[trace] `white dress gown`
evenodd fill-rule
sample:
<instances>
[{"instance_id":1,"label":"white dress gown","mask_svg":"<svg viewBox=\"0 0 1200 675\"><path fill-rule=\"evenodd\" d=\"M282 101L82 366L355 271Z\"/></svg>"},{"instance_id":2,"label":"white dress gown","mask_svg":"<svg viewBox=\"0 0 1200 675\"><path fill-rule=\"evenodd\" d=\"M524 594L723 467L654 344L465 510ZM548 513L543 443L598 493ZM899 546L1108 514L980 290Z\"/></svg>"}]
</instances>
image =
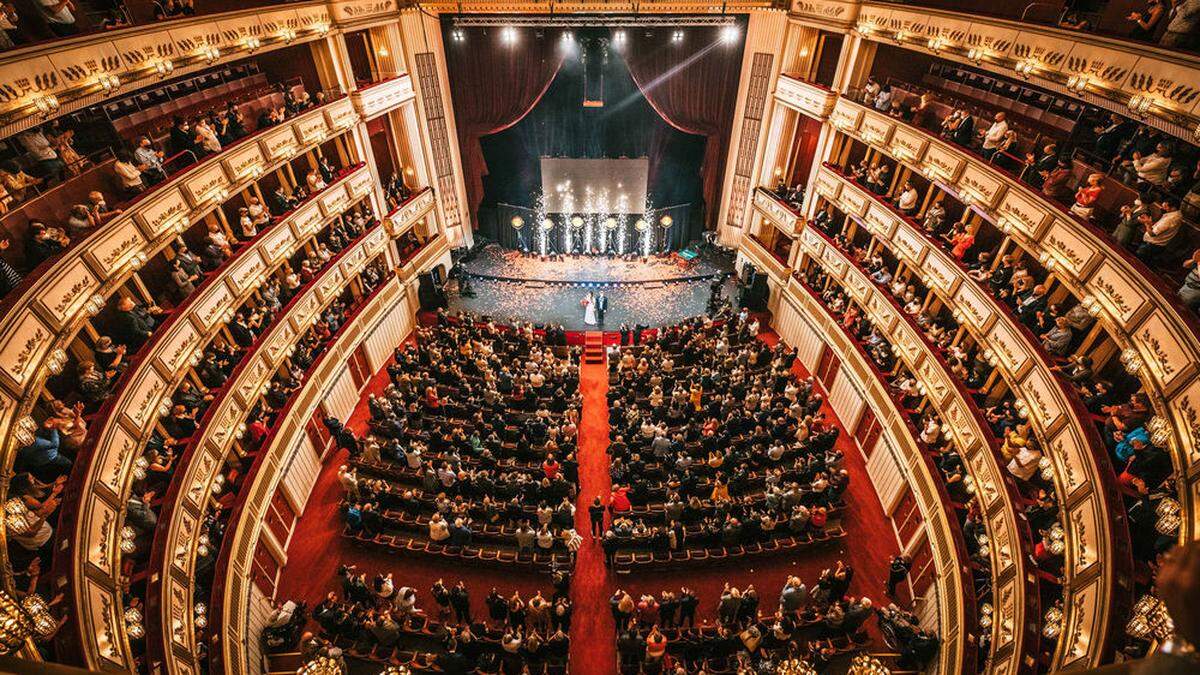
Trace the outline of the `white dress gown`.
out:
<instances>
[{"instance_id":1,"label":"white dress gown","mask_svg":"<svg viewBox=\"0 0 1200 675\"><path fill-rule=\"evenodd\" d=\"M584 321L586 325L597 325L597 320L594 301L586 301Z\"/></svg>"}]
</instances>

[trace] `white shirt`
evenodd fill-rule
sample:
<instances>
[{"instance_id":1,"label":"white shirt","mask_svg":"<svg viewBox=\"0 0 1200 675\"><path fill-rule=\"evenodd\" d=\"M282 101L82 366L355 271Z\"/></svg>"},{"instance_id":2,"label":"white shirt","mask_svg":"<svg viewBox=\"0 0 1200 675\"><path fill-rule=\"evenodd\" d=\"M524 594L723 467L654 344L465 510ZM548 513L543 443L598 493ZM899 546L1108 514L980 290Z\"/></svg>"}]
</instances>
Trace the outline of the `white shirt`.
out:
<instances>
[{"instance_id":1,"label":"white shirt","mask_svg":"<svg viewBox=\"0 0 1200 675\"><path fill-rule=\"evenodd\" d=\"M1009 128L1006 120L1001 120L993 123L986 132L983 143L983 149L994 149L998 147L1003 139Z\"/></svg>"},{"instance_id":2,"label":"white shirt","mask_svg":"<svg viewBox=\"0 0 1200 675\"><path fill-rule=\"evenodd\" d=\"M902 193L898 202L898 206L900 209L905 211L910 210L916 206L918 199L918 191L914 188L910 188Z\"/></svg>"}]
</instances>

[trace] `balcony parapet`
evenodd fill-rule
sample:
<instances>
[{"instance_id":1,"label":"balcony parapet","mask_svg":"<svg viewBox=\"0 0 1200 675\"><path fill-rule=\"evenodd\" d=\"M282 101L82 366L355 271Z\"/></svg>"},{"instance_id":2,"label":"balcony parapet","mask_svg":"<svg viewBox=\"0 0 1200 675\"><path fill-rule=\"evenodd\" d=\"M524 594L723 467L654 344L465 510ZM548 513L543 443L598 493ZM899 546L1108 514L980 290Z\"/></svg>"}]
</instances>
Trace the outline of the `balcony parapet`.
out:
<instances>
[{"instance_id":1,"label":"balcony parapet","mask_svg":"<svg viewBox=\"0 0 1200 675\"><path fill-rule=\"evenodd\" d=\"M415 99L415 93L410 75L404 74L351 92L350 96L358 113L366 120L372 119L397 108L409 101Z\"/></svg>"},{"instance_id":2,"label":"balcony parapet","mask_svg":"<svg viewBox=\"0 0 1200 675\"><path fill-rule=\"evenodd\" d=\"M921 278L924 284L950 304L960 324L968 327L994 363L1006 373L1014 395L1021 401L1045 455L1052 460L1068 543L1064 571L1069 602L1064 603L1066 616L1053 667L1098 663L1109 642L1114 609L1123 605L1132 574L1127 524L1105 448L1088 413L1051 370L1033 335L1004 307L973 280L944 250L928 242L924 233L827 166L821 168L817 184L818 193L835 203L887 246ZM820 235L806 227L798 241L810 252L826 248Z\"/></svg>"},{"instance_id":3,"label":"balcony parapet","mask_svg":"<svg viewBox=\"0 0 1200 675\"><path fill-rule=\"evenodd\" d=\"M180 380L235 309L254 293L268 272L341 212L321 212L325 203L347 201L356 177L370 172L361 166L266 232L217 271L163 324L139 354L111 399L96 416L102 423L92 430L84 446L92 451L76 458L78 479L71 477L76 488L64 502L59 522L60 536L69 537L73 545L58 554L54 571L75 589L72 639L79 641L88 668L135 668L126 636L121 597L120 539L134 468ZM298 302L279 323L312 319L314 309ZM364 238L380 249L387 238L381 227L371 236ZM261 361L251 370L262 371ZM338 269L326 270L324 278Z\"/></svg>"},{"instance_id":4,"label":"balcony parapet","mask_svg":"<svg viewBox=\"0 0 1200 675\"><path fill-rule=\"evenodd\" d=\"M1195 83L1200 80L1200 56L1139 42L1127 41L1084 32L962 13L884 3L863 2L854 29L866 39L893 44L975 66L1097 104L1127 115L1139 116L1143 121L1189 142L1197 142L1197 124L1200 120L1200 97L1195 96Z\"/></svg>"},{"instance_id":5,"label":"balcony parapet","mask_svg":"<svg viewBox=\"0 0 1200 675\"><path fill-rule=\"evenodd\" d=\"M1025 657L1037 658L1038 630L1028 630L1027 620L1035 627L1040 620L1040 597L1035 573L1027 567L1034 554L1028 524L1019 514L1024 511L1023 500L1017 488L998 460L999 444L966 386L951 374L949 368L895 299L879 288L858 264L845 255L828 236L814 228L806 228L806 248L814 261L847 290L896 349L895 353L926 391L926 395L948 427L946 434L952 437L977 490L988 536L993 587L994 609L989 673L1017 674Z\"/></svg>"},{"instance_id":6,"label":"balcony parapet","mask_svg":"<svg viewBox=\"0 0 1200 675\"><path fill-rule=\"evenodd\" d=\"M739 251L745 258L767 273L773 282L778 286L786 285L789 274L787 266L774 256L759 240L752 236L744 236Z\"/></svg>"},{"instance_id":7,"label":"balcony parapet","mask_svg":"<svg viewBox=\"0 0 1200 675\"><path fill-rule=\"evenodd\" d=\"M73 244L63 255L41 267L4 301L0 327L0 437L8 438L10 451L22 444L20 429L30 429L33 421L28 417L47 377L65 360L67 347L86 320L103 309L107 297L152 257L169 247L178 234L219 206L229 196L247 187L256 178L348 127L357 116L348 97L305 113L286 123L265 131L201 163L168 182L158 186L126 208L123 213ZM368 173L353 176L349 191L333 191L289 217L296 227L305 229L321 219L321 209L335 207L337 201L363 195L371 186Z\"/></svg>"},{"instance_id":8,"label":"balcony parapet","mask_svg":"<svg viewBox=\"0 0 1200 675\"><path fill-rule=\"evenodd\" d=\"M772 193L763 187L758 187L754 194L753 205L756 211L769 220L783 233L793 239L798 235L802 222L800 215Z\"/></svg>"},{"instance_id":9,"label":"balcony parapet","mask_svg":"<svg viewBox=\"0 0 1200 675\"><path fill-rule=\"evenodd\" d=\"M1123 360L1144 385L1157 415L1167 423L1169 437L1165 445L1171 452L1178 475L1189 477L1180 481L1180 498L1184 515L1179 534L1184 540L1197 537L1200 527L1200 320L1179 302L1174 289L1105 232L1075 216L1008 173L959 148L911 126L842 97L830 119L839 130L861 140L948 189L1038 259L1084 303L1096 309L1097 318L1123 350ZM816 184L819 191L827 181L841 181L836 173L822 171ZM854 208L869 200L855 189Z\"/></svg>"},{"instance_id":10,"label":"balcony parapet","mask_svg":"<svg viewBox=\"0 0 1200 675\"><path fill-rule=\"evenodd\" d=\"M781 312L773 320L802 321L808 332L836 354L852 387L872 411L881 426L881 437L873 448L862 448L864 454L891 452L910 486L928 536L934 568L937 626L929 627L937 631L942 642L937 661L928 671L942 675L957 675L972 670L962 665L974 661L976 616L973 588L969 559L958 522L950 512L950 500L930 458L921 451L918 432L902 413L887 388L885 379L856 340L851 339L806 286L792 275L781 293ZM834 398L831 393L830 401L839 415Z\"/></svg>"},{"instance_id":11,"label":"balcony parapet","mask_svg":"<svg viewBox=\"0 0 1200 675\"><path fill-rule=\"evenodd\" d=\"M820 120L827 119L838 97L837 92L821 85L803 80L785 73L781 73L777 81L775 93L775 99L784 105L810 117Z\"/></svg>"},{"instance_id":12,"label":"balcony parapet","mask_svg":"<svg viewBox=\"0 0 1200 675\"><path fill-rule=\"evenodd\" d=\"M270 331L255 342L255 354L248 354L203 418L197 436L181 455L167 493L151 552L151 569L158 570L157 581L150 582L146 598L148 639L156 641L147 650L148 657L165 659L169 675L189 675L198 671L194 604L203 599L195 597L197 550L209 504L207 497L253 406L287 358L294 352L296 340L306 332L333 300L340 296L368 263L383 251L388 241L384 228L376 226L353 246L339 253L337 263L330 266L291 304L286 319L276 322Z\"/></svg>"},{"instance_id":13,"label":"balcony parapet","mask_svg":"<svg viewBox=\"0 0 1200 675\"><path fill-rule=\"evenodd\" d=\"M278 416L281 422L259 451L243 483L242 492L251 498L237 502L232 511L216 568L209 617L215 632L208 671L216 675L241 675L258 671L258 664L250 661L245 636L253 634L247 609L252 585L253 557L265 528L266 510L284 475L301 448L307 423L336 382L335 374L348 362L355 349L398 312L412 312L403 281L393 275L356 316L350 330L343 330L333 344L323 351L310 376Z\"/></svg>"}]
</instances>

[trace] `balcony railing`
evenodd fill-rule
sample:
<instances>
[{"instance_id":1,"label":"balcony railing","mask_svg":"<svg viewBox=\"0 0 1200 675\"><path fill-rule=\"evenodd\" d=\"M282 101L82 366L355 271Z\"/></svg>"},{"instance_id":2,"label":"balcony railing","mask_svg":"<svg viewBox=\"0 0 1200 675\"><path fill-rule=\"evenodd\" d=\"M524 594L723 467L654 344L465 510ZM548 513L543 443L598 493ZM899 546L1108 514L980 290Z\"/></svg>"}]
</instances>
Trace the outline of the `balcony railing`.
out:
<instances>
[{"instance_id":1,"label":"balcony railing","mask_svg":"<svg viewBox=\"0 0 1200 675\"><path fill-rule=\"evenodd\" d=\"M967 554L959 523L949 515L951 502L931 460L922 450L917 440L919 435L890 394L884 377L856 340L849 337L807 286L790 276L782 293L780 312L776 312L775 321L800 321L828 348L836 353L856 391L873 411L888 442L878 444L873 452L890 452L889 447L895 449L897 462L913 477L909 480L913 495L925 523L935 568L938 635L942 642L935 671L941 675L963 673L962 665L975 661L977 617Z\"/></svg>"},{"instance_id":2,"label":"balcony railing","mask_svg":"<svg viewBox=\"0 0 1200 675\"><path fill-rule=\"evenodd\" d=\"M1058 379L1038 341L1008 309L977 284L947 252L926 240L927 235L876 197L865 192L827 166L822 168L817 184L819 193L856 219L899 258L908 264L926 285L961 313L960 324L968 328L1008 377L1014 393L1024 402L1039 442L1054 464L1060 502L1067 510L1065 526L1072 543L1064 569L1072 600L1066 604L1068 625L1078 628L1073 632L1063 631L1054 663L1056 669L1069 664L1098 663L1118 628L1111 619L1113 614L1119 615L1132 599L1128 595L1133 571L1127 522L1118 505L1122 504L1111 463L1090 416L1072 387ZM809 247L822 241L819 235L806 227L799 241Z\"/></svg>"},{"instance_id":3,"label":"balcony railing","mask_svg":"<svg viewBox=\"0 0 1200 675\"><path fill-rule=\"evenodd\" d=\"M890 117L874 112L846 99L840 99L831 118L836 127L925 175L960 198L965 194L971 208L995 224L1029 254L1053 264L1055 277L1081 300L1098 308L1097 316L1117 344L1129 352L1125 359L1146 388L1157 414L1169 423L1171 435L1169 445L1180 476L1194 476L1180 486L1180 500L1190 518L1185 518L1180 535L1191 539L1200 528L1200 512L1193 503L1200 476L1194 469L1200 465L1200 455L1186 453L1185 448L1200 447L1200 426L1194 422L1200 412L1200 322L1192 311L1181 305L1172 287L1104 232L1033 190L1012 175L987 164L970 153Z\"/></svg>"},{"instance_id":4,"label":"balcony railing","mask_svg":"<svg viewBox=\"0 0 1200 675\"><path fill-rule=\"evenodd\" d=\"M895 354L907 364L909 372L925 387L929 399L947 425L968 472L974 479L983 512L995 514L983 521L989 536L991 555L995 617L991 647L991 668L996 672L1018 673L1025 658L1036 660L1039 648L1040 595L1036 578L1026 566L1035 553L1029 527L1023 516L1024 498L1004 467L999 444L974 397L962 381L952 375L950 366L893 296L874 282L860 264L844 253L828 235L811 226L805 231L819 236L821 244L807 236L810 257L834 279L838 279L897 350Z\"/></svg>"},{"instance_id":5,"label":"balcony railing","mask_svg":"<svg viewBox=\"0 0 1200 675\"><path fill-rule=\"evenodd\" d=\"M135 463L179 381L186 376L192 355L199 354L236 308L254 293L267 269L281 262L288 253L341 213L341 209L322 213L317 207L331 202L341 205L358 178L370 172L361 165L280 222L273 225L211 275L155 332L128 367L107 402L100 410L81 452L76 458L70 485L76 486L64 499L59 518L59 537L69 537L73 546L56 551L55 572L76 589L76 612L72 614L74 631L60 635L60 643L79 643L89 668L115 666L133 670L120 603L120 539ZM95 630L113 621L109 632ZM381 228L375 240L386 241Z\"/></svg>"},{"instance_id":6,"label":"balcony railing","mask_svg":"<svg viewBox=\"0 0 1200 675\"><path fill-rule=\"evenodd\" d=\"M390 78L359 89L351 93L351 98L359 114L365 119L371 119L395 109L416 97L411 78L405 74L398 77Z\"/></svg>"},{"instance_id":7,"label":"balcony railing","mask_svg":"<svg viewBox=\"0 0 1200 675\"><path fill-rule=\"evenodd\" d=\"M262 532L265 511L300 445L295 441L304 433L304 427L335 381L334 373L343 366L357 346L398 313L412 313L405 291L405 284L398 278L392 278L356 317L354 330L343 331L338 340L323 352L310 377L279 414L280 423L258 452L242 486L241 493L254 498L239 499L232 512L216 567L209 620L217 633L210 655L209 672L215 675L239 675L257 671L257 661L251 661L248 651L257 649L246 644L244 636L258 634L250 625L247 604L251 598L253 554L259 543Z\"/></svg>"}]
</instances>

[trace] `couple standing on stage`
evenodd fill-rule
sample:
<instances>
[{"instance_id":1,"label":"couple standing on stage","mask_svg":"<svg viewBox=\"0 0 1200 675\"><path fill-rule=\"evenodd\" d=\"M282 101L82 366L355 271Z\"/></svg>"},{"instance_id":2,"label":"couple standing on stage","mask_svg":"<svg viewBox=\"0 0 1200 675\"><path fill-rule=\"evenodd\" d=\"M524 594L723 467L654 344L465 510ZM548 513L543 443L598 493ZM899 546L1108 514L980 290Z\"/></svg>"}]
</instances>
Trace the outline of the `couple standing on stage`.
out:
<instances>
[{"instance_id":1,"label":"couple standing on stage","mask_svg":"<svg viewBox=\"0 0 1200 675\"><path fill-rule=\"evenodd\" d=\"M589 291L586 297L582 299L580 304L584 307L584 320L585 324L592 325L603 324L604 320L604 315L608 307L608 299L602 290L598 296Z\"/></svg>"}]
</instances>

